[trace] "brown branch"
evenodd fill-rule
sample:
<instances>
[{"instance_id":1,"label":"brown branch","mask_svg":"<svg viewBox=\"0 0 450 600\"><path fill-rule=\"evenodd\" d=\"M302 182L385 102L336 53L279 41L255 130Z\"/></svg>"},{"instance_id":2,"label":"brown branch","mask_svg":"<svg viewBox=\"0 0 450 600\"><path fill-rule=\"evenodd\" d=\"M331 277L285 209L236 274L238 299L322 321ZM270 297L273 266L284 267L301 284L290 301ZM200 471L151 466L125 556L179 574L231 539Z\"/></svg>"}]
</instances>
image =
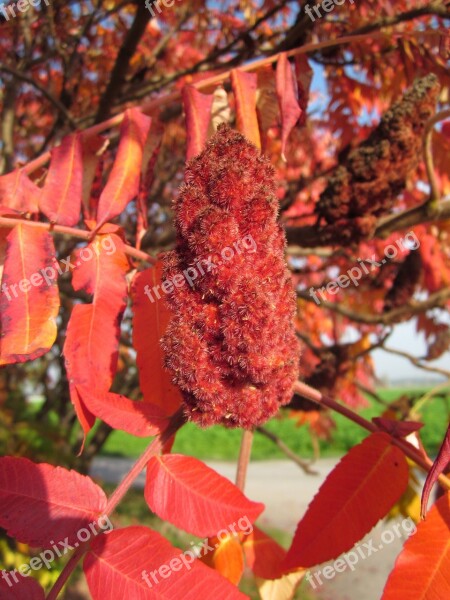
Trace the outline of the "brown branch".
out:
<instances>
[{"instance_id":1,"label":"brown branch","mask_svg":"<svg viewBox=\"0 0 450 600\"><path fill-rule=\"evenodd\" d=\"M147 9L144 2L139 1L133 22L118 53L115 64L113 68L109 82L101 98L95 120L96 123L103 121L109 116L115 99L120 92L125 81L130 62L133 57L142 37L151 18L151 14Z\"/></svg>"},{"instance_id":2,"label":"brown branch","mask_svg":"<svg viewBox=\"0 0 450 600\"><path fill-rule=\"evenodd\" d=\"M345 307L337 303L325 301L320 302L321 306L348 318L356 323L388 325L395 323L406 317L411 317L442 305L450 298L450 287L446 287L431 295L424 301L420 302L412 300L407 304L382 314L377 314L379 315L359 313ZM314 302L307 292L299 292L298 296L309 301Z\"/></svg>"},{"instance_id":3,"label":"brown branch","mask_svg":"<svg viewBox=\"0 0 450 600\"><path fill-rule=\"evenodd\" d=\"M356 30L355 33L359 34L368 33L377 29L395 26L395 25L424 16L437 16L446 19L450 19L450 12L445 7L442 2L438 0L431 3L425 6L415 8L395 16L386 16L372 22Z\"/></svg>"},{"instance_id":4,"label":"brown branch","mask_svg":"<svg viewBox=\"0 0 450 600\"><path fill-rule=\"evenodd\" d=\"M450 379L450 371L449 371L435 367L428 366L423 364L420 359L413 356L406 352L398 350L391 348L383 347L383 350L387 352L404 358L408 360L412 364L418 368L424 370L442 375L448 379Z\"/></svg>"},{"instance_id":5,"label":"brown branch","mask_svg":"<svg viewBox=\"0 0 450 600\"><path fill-rule=\"evenodd\" d=\"M50 94L47 89L30 77L20 72L13 68L3 64L0 64L0 70L11 75L15 78L20 80L36 88L59 112L62 116L70 125L72 129L76 129L76 123L61 102Z\"/></svg>"},{"instance_id":6,"label":"brown branch","mask_svg":"<svg viewBox=\"0 0 450 600\"><path fill-rule=\"evenodd\" d=\"M313 475L317 475L319 473L310 467L310 463L304 461L299 457L277 436L264 427L260 426L255 429L270 440L290 459L294 462L307 474Z\"/></svg>"},{"instance_id":7,"label":"brown branch","mask_svg":"<svg viewBox=\"0 0 450 600\"><path fill-rule=\"evenodd\" d=\"M12 228L19 224L23 224L27 226L60 234L82 239L88 242L92 240L92 232L64 226L47 223L32 221L25 219L12 218L4 217L0 217L0 228ZM155 265L157 259L140 250L137 249L129 245L125 244L124 249L125 254L137 260L144 261Z\"/></svg>"}]
</instances>

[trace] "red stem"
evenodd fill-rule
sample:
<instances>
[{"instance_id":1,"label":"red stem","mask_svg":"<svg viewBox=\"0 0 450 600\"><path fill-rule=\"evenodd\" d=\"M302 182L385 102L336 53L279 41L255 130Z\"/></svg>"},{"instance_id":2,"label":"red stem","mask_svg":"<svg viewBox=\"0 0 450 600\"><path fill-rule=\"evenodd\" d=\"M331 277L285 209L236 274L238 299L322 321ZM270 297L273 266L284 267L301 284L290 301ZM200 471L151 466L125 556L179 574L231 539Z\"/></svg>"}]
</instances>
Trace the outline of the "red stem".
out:
<instances>
[{"instance_id":1,"label":"red stem","mask_svg":"<svg viewBox=\"0 0 450 600\"><path fill-rule=\"evenodd\" d=\"M327 407L344 416L372 433L379 431L383 431L373 423L365 419L350 409L325 396L320 392L301 382L297 381L294 386L294 391L300 395L316 403ZM404 439L396 438L391 436L392 443L402 450L404 453L427 473L431 470L433 463L428 457L424 456L411 444ZM445 489L450 490L450 479L443 475L439 475L439 481Z\"/></svg>"},{"instance_id":2,"label":"red stem","mask_svg":"<svg viewBox=\"0 0 450 600\"><path fill-rule=\"evenodd\" d=\"M241 444L236 477L236 486L242 491L244 491L245 485L248 466L250 460L251 452L253 441L254 434L253 430L244 430L243 433Z\"/></svg>"},{"instance_id":3,"label":"red stem","mask_svg":"<svg viewBox=\"0 0 450 600\"><path fill-rule=\"evenodd\" d=\"M166 430L153 440L136 462L126 476L111 495L109 499L103 515L109 516L128 491L135 480L139 475L151 457L159 453L168 440L183 426L186 421L182 408L178 412L173 415ZM47 600L56 600L60 592L85 552L89 546L89 542L86 543L77 548L63 569L54 585L47 596Z\"/></svg>"}]
</instances>

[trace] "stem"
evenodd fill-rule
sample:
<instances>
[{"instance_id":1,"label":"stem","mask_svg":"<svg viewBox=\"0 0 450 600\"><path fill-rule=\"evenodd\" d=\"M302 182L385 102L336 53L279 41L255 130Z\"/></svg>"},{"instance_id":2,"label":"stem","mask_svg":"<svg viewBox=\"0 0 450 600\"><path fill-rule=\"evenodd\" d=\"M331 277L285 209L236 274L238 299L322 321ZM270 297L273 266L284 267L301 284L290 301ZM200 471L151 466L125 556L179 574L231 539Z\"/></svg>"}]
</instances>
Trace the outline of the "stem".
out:
<instances>
[{"instance_id":1,"label":"stem","mask_svg":"<svg viewBox=\"0 0 450 600\"><path fill-rule=\"evenodd\" d=\"M26 226L44 230L85 240L89 242L92 238L92 232L69 227L65 226L33 221L27 219L0 217L0 228L12 228L19 224L25 224ZM129 245L125 244L124 249L125 254L137 260L144 261L152 264L156 264L156 259L148 254Z\"/></svg>"},{"instance_id":2,"label":"stem","mask_svg":"<svg viewBox=\"0 0 450 600\"><path fill-rule=\"evenodd\" d=\"M139 475L151 457L159 453L168 440L183 426L186 421L182 408L180 408L172 417L167 428L157 437L152 441L135 463L131 469L109 498L103 515L109 517L130 488L134 481ZM88 541L77 549L64 567L56 582L50 591L47 600L55 600L86 550L89 545Z\"/></svg>"},{"instance_id":3,"label":"stem","mask_svg":"<svg viewBox=\"0 0 450 600\"><path fill-rule=\"evenodd\" d=\"M237 468L236 481L236 486L242 491L244 491L248 466L250 459L253 440L254 432L253 430L244 430L241 443L240 451Z\"/></svg>"},{"instance_id":4,"label":"stem","mask_svg":"<svg viewBox=\"0 0 450 600\"><path fill-rule=\"evenodd\" d=\"M297 381L294 386L294 391L307 399L329 408L341 414L372 433L384 430L379 428L373 423L365 419L350 409L325 396L320 392L301 382ZM428 457L422 456L418 450L411 444L403 439L396 438L391 436L392 443L401 449L404 453L427 473L431 470L433 463ZM446 490L450 490L450 479L442 474L439 477L439 482Z\"/></svg>"}]
</instances>

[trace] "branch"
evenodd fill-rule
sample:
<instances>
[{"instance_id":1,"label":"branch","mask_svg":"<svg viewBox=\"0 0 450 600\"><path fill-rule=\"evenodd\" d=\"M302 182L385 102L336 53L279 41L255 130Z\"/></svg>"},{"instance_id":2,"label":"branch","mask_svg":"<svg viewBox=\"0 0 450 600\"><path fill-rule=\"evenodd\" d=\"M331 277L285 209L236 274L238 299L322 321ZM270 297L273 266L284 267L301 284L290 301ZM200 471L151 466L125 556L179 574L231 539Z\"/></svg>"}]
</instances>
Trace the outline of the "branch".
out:
<instances>
[{"instance_id":1,"label":"branch","mask_svg":"<svg viewBox=\"0 0 450 600\"><path fill-rule=\"evenodd\" d=\"M88 242L92 240L92 232L64 226L47 223L32 221L25 219L16 218L0 217L0 228L13 228L20 223L34 228L82 239ZM144 252L133 247L125 243L124 248L125 254L137 260L144 261L155 265L157 259Z\"/></svg>"},{"instance_id":2,"label":"branch","mask_svg":"<svg viewBox=\"0 0 450 600\"><path fill-rule=\"evenodd\" d=\"M446 19L450 19L450 13L440 1L437 1L421 7L415 8L395 16L389 16L383 17L375 21L356 30L355 33L361 34L370 32L382 28L390 27L400 23L424 16L437 16Z\"/></svg>"},{"instance_id":3,"label":"branch","mask_svg":"<svg viewBox=\"0 0 450 600\"><path fill-rule=\"evenodd\" d=\"M330 310L348 318L353 321L358 323L387 325L398 322L401 318L411 317L442 305L450 298L450 287L446 287L430 295L427 299L421 302L412 300L407 304L382 314L365 314L356 312L340 304L326 301L321 301L320 305ZM307 292L298 292L298 296L309 301L314 302Z\"/></svg>"},{"instance_id":4,"label":"branch","mask_svg":"<svg viewBox=\"0 0 450 600\"><path fill-rule=\"evenodd\" d=\"M76 129L76 123L61 102L50 94L47 89L30 77L18 71L13 68L3 64L0 64L0 71L7 73L20 80L25 82L34 87L56 108L62 116L70 125L72 129Z\"/></svg>"},{"instance_id":5,"label":"branch","mask_svg":"<svg viewBox=\"0 0 450 600\"><path fill-rule=\"evenodd\" d=\"M448 379L450 379L450 371L449 371L435 367L428 366L423 364L421 360L411 355L406 352L390 348L384 347L383 346L383 350L387 352L404 358L410 361L416 367L424 370L442 375Z\"/></svg>"},{"instance_id":6,"label":"branch","mask_svg":"<svg viewBox=\"0 0 450 600\"><path fill-rule=\"evenodd\" d=\"M115 64L113 68L109 82L101 98L96 117L95 122L99 123L108 117L116 97L120 92L125 81L127 72L132 58L151 18L151 15L144 2L140 0L138 4L133 22L118 53Z\"/></svg>"},{"instance_id":7,"label":"branch","mask_svg":"<svg viewBox=\"0 0 450 600\"><path fill-rule=\"evenodd\" d=\"M310 463L304 461L299 457L277 436L264 427L260 426L255 429L270 440L290 459L294 462L307 474L313 475L317 475L318 472L310 468Z\"/></svg>"},{"instance_id":8,"label":"branch","mask_svg":"<svg viewBox=\"0 0 450 600\"><path fill-rule=\"evenodd\" d=\"M372 433L383 431L376 426L373 422L368 421L350 409L325 396L315 389L297 380L294 386L294 391L303 397L316 403L327 407L344 416L362 427ZM411 444L403 439L391 437L392 443L401 449L404 453L427 473L431 470L433 463L428 457L424 456ZM444 489L450 490L450 479L444 475L439 475L439 481Z\"/></svg>"}]
</instances>

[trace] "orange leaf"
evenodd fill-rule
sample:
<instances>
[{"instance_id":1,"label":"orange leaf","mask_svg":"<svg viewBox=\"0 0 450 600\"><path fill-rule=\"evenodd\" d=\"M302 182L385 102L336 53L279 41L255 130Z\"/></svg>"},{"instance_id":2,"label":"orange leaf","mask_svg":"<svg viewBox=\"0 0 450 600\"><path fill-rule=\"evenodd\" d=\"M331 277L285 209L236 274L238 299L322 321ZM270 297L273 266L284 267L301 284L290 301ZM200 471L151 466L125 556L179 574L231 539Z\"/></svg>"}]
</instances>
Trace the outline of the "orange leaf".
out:
<instances>
[{"instance_id":1,"label":"orange leaf","mask_svg":"<svg viewBox=\"0 0 450 600\"><path fill-rule=\"evenodd\" d=\"M242 576L244 569L244 559L242 547L236 535L227 535L221 539L214 537L208 539L208 546L213 547L215 551L206 553L201 559L204 563L218 572L232 583L237 586Z\"/></svg>"},{"instance_id":2,"label":"orange leaf","mask_svg":"<svg viewBox=\"0 0 450 600\"><path fill-rule=\"evenodd\" d=\"M120 142L114 163L106 185L100 197L97 214L98 227L118 216L130 201L138 195L144 146L151 124L151 118L141 113L138 108L127 109L120 131Z\"/></svg>"},{"instance_id":3,"label":"orange leaf","mask_svg":"<svg viewBox=\"0 0 450 600\"><path fill-rule=\"evenodd\" d=\"M330 474L309 506L305 515L298 525L294 538L283 566L288 570L310 567L335 558L353 547L380 519L384 517L405 491L408 485L409 473L407 461L402 451L391 443L391 439L386 433L373 433L360 444L351 449Z\"/></svg>"},{"instance_id":4,"label":"orange leaf","mask_svg":"<svg viewBox=\"0 0 450 600\"><path fill-rule=\"evenodd\" d=\"M439 499L431 509L426 520L418 524L416 533L407 540L401 553L397 559L395 566L388 580L381 600L397 600L405 598L414 598L414 600L442 600L450 597L450 493L448 492Z\"/></svg>"},{"instance_id":5,"label":"orange leaf","mask_svg":"<svg viewBox=\"0 0 450 600\"><path fill-rule=\"evenodd\" d=\"M7 236L6 258L2 278L2 291L0 303L1 321L1 337L0 364L8 364L32 360L44 354L52 347L57 334L56 319L59 309L59 294L56 284L57 270L52 266L55 252L52 238L49 233L19 223Z\"/></svg>"},{"instance_id":6,"label":"orange leaf","mask_svg":"<svg viewBox=\"0 0 450 600\"><path fill-rule=\"evenodd\" d=\"M72 259L76 265L72 283L75 290L82 290L94 295L92 304L76 305L73 309L67 329L64 351L65 361L69 381L71 385L71 398L86 434L94 420L91 412L83 410L83 405L75 386L87 386L94 392L107 392L111 385L117 368L118 350L121 317L126 305L127 295L126 274L130 266L125 255L123 241L116 235L110 234L103 236L98 236L87 246L76 251Z\"/></svg>"},{"instance_id":7,"label":"orange leaf","mask_svg":"<svg viewBox=\"0 0 450 600\"><path fill-rule=\"evenodd\" d=\"M8 207L14 210L24 213L38 213L38 199L41 193L41 189L31 181L23 169L17 169L6 175L0 177L0 204Z\"/></svg>"},{"instance_id":8,"label":"orange leaf","mask_svg":"<svg viewBox=\"0 0 450 600\"><path fill-rule=\"evenodd\" d=\"M235 97L236 107L236 111L237 129L250 141L257 147L261 149L261 141L256 106L257 74L245 72L234 68L231 72L231 81Z\"/></svg>"},{"instance_id":9,"label":"orange leaf","mask_svg":"<svg viewBox=\"0 0 450 600\"><path fill-rule=\"evenodd\" d=\"M200 93L195 87L188 85L183 88L182 93L183 104L186 117L187 146L186 153L186 160L189 160L198 154L202 151L206 142L209 124L210 123L213 99L213 96Z\"/></svg>"},{"instance_id":10,"label":"orange leaf","mask_svg":"<svg viewBox=\"0 0 450 600\"><path fill-rule=\"evenodd\" d=\"M285 150L288 137L294 127L302 114L302 109L300 108L297 96L296 84L291 64L288 59L286 53L281 53L277 62L276 75L276 89L281 112L282 126L282 156L285 161Z\"/></svg>"},{"instance_id":11,"label":"orange leaf","mask_svg":"<svg viewBox=\"0 0 450 600\"><path fill-rule=\"evenodd\" d=\"M79 222L83 189L83 158L81 138L79 132L64 138L59 146L51 150L51 161L49 171L45 181L45 185L42 191L39 204L40 209L52 223L68 226L74 226Z\"/></svg>"},{"instance_id":12,"label":"orange leaf","mask_svg":"<svg viewBox=\"0 0 450 600\"><path fill-rule=\"evenodd\" d=\"M252 532L244 539L243 544L244 552L247 566L251 569L255 576L265 579L275 580L282 577L283 571L281 565L287 554L285 549L281 547L278 543L258 528L254 527Z\"/></svg>"},{"instance_id":13,"label":"orange leaf","mask_svg":"<svg viewBox=\"0 0 450 600\"><path fill-rule=\"evenodd\" d=\"M159 341L164 334L172 314L161 290L162 297L158 299L152 289L161 284L162 264L159 260L155 266L139 273L135 276L132 286L133 312L133 345L137 352L137 364L139 372L140 386L144 397L144 401L161 407L167 415L172 415L179 407L182 401L180 389L172 383L172 378L168 370L164 369L164 355ZM150 291L152 300L144 293Z\"/></svg>"}]
</instances>

